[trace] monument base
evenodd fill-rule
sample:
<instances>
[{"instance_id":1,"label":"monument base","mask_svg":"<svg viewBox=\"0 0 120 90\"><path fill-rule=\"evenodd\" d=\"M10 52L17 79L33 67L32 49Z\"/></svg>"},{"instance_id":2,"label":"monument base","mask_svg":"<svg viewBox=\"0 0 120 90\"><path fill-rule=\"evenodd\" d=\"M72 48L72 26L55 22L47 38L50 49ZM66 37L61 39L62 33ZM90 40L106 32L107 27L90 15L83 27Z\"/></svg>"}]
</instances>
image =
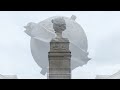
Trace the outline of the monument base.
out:
<instances>
[{"instance_id":1,"label":"monument base","mask_svg":"<svg viewBox=\"0 0 120 90\"><path fill-rule=\"evenodd\" d=\"M48 79L71 79L71 53L69 49L69 40L65 38L54 38L56 39L52 39L50 43L50 52L48 53L49 63L49 68Z\"/></svg>"}]
</instances>

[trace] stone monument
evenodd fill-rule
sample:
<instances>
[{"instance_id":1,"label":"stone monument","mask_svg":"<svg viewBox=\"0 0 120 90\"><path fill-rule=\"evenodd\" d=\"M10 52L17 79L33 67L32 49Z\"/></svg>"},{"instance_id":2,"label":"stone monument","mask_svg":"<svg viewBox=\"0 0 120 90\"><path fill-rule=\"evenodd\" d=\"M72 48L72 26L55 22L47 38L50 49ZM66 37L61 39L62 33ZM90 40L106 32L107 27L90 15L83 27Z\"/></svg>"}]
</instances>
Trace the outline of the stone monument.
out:
<instances>
[{"instance_id":1,"label":"stone monument","mask_svg":"<svg viewBox=\"0 0 120 90\"><path fill-rule=\"evenodd\" d=\"M56 34L56 37L51 40L50 43L50 51L48 53L49 62L49 66L48 79L71 79L71 53L69 49L69 40L67 38L63 38L62 36L62 32L66 29L66 25L65 21L63 17L58 17L56 18L51 20L51 21L53 24L53 28Z\"/></svg>"},{"instance_id":2,"label":"stone monument","mask_svg":"<svg viewBox=\"0 0 120 90\"><path fill-rule=\"evenodd\" d=\"M48 68L49 66L48 57L48 53L50 50L50 55L53 54L52 52L57 52L61 50L62 54L61 52L62 55L63 51L66 55L66 52L70 50L71 52L72 57L71 58L71 71L77 68L87 64L90 59L88 56L89 55L88 48L88 42L86 34L84 30L78 22L76 22L77 17L74 15L70 16L72 17L60 16L55 16L49 17L44 20L41 21L37 23L33 22L29 22L28 24L24 26L25 30L25 32L29 37L30 35L30 47L29 45L31 52L31 56L32 54L33 59L40 68L41 68L40 73L40 74L45 75L49 72ZM61 23L58 17L63 17L64 19L65 20L61 20ZM55 46L59 43L61 44L57 46L59 47ZM53 57L49 57L51 61L51 58L55 58ZM50 48L50 43L51 44L51 51ZM62 48L62 51L61 49L59 50L58 48ZM65 56L64 58L70 58ZM52 48L52 47L54 47L54 51ZM53 37L57 36L56 37L56 38ZM53 40L51 39L54 38ZM63 49L65 48L66 50ZM56 19L57 17L58 19ZM68 44L69 42L69 46ZM56 47L57 49L55 49ZM59 58L61 58L60 56ZM79 22L79 19L78 20ZM66 38L68 39L65 39Z\"/></svg>"}]
</instances>

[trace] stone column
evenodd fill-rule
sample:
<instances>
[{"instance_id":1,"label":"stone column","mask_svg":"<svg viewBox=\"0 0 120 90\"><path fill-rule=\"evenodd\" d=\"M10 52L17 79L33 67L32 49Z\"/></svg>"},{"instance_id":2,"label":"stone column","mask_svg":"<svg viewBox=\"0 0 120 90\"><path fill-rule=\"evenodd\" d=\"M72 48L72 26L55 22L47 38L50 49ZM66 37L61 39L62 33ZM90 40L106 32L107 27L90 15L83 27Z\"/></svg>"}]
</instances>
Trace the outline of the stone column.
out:
<instances>
[{"instance_id":1,"label":"stone column","mask_svg":"<svg viewBox=\"0 0 120 90\"><path fill-rule=\"evenodd\" d=\"M53 23L53 27L57 36L55 37L57 38L52 39L50 43L50 51L48 52L49 64L49 68L48 79L71 79L71 53L69 49L69 40L67 38L63 38L62 35L62 30L63 32L66 28L66 25L64 19L62 18L57 18L52 21Z\"/></svg>"},{"instance_id":2,"label":"stone column","mask_svg":"<svg viewBox=\"0 0 120 90\"><path fill-rule=\"evenodd\" d=\"M69 40L65 38L60 38L62 39L56 39L58 40L53 39L51 40L50 45L50 52L48 53L49 61L49 74L48 78L51 79L71 79L71 52L69 50Z\"/></svg>"}]
</instances>

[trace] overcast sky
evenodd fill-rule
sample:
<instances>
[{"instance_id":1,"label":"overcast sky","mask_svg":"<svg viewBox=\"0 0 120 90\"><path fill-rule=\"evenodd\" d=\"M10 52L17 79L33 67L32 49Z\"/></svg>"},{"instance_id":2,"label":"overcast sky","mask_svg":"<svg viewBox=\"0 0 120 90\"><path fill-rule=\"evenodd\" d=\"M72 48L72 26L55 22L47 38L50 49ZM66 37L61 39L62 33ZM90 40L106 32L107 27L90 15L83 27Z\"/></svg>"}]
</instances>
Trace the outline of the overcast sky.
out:
<instances>
[{"instance_id":1,"label":"overcast sky","mask_svg":"<svg viewBox=\"0 0 120 90\"><path fill-rule=\"evenodd\" d=\"M0 11L0 32L1 30L0 37L0 74L7 75L17 75L19 79L20 78L36 78L43 79L48 77L44 76L40 74L40 72L41 68L36 64L32 57L30 49L30 37L23 31L25 30L24 26L26 26L28 22L33 22L37 23L47 18L58 15L58 16L62 16L71 17L71 15L73 15L77 16L76 22L77 22L81 25L85 32L87 36L88 40L88 47L89 57L92 58L87 64L82 67L79 67L72 71L72 78L76 79L87 78L95 78L96 75L107 75L112 74L120 70L120 59L119 55L120 51L119 45L120 47L120 12L118 11Z\"/></svg>"}]
</instances>

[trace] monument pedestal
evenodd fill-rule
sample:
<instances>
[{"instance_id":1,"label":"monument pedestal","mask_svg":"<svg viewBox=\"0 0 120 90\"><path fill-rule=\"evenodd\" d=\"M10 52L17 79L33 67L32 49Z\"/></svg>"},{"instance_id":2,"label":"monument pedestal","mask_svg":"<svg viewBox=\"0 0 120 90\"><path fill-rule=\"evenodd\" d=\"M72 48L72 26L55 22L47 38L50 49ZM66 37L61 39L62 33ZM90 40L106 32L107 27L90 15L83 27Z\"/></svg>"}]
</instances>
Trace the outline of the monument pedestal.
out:
<instances>
[{"instance_id":1,"label":"monument pedestal","mask_svg":"<svg viewBox=\"0 0 120 90\"><path fill-rule=\"evenodd\" d=\"M69 49L69 40L66 38L54 38L56 39L52 39L50 43L50 52L48 52L49 64L49 68L48 79L71 79L71 53Z\"/></svg>"}]
</instances>

